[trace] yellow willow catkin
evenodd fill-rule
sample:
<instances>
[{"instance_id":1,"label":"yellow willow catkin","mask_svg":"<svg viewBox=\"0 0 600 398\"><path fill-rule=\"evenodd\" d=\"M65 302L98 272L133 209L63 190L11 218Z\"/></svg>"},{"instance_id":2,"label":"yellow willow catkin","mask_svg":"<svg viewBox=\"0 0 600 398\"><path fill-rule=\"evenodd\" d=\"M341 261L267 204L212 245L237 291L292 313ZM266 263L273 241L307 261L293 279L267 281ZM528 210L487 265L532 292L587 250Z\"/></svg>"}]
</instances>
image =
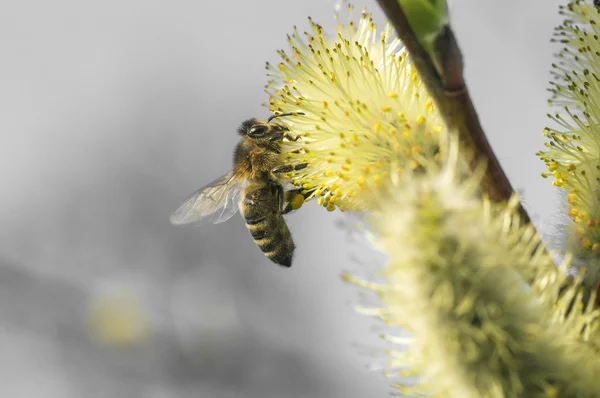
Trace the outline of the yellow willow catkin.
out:
<instances>
[{"instance_id":1,"label":"yellow willow catkin","mask_svg":"<svg viewBox=\"0 0 600 398\"><path fill-rule=\"evenodd\" d=\"M553 79L550 90L552 94L550 103L557 111L548 115L553 124L545 128L543 134L549 140L545 143L546 149L537 153L545 163L549 173L542 173L542 177L553 177L552 184L565 192L568 205L567 214L575 224L571 227L566 228L568 248L574 252L579 263L589 268L588 279L592 279L592 285L600 279L600 229L598 222L600 218L600 83L600 51L599 30L600 16L599 9L590 2L576 1L560 7L560 14L566 18L563 24L556 28L553 41L562 47L556 55L556 61L552 66Z\"/></svg>"},{"instance_id":2,"label":"yellow willow catkin","mask_svg":"<svg viewBox=\"0 0 600 398\"><path fill-rule=\"evenodd\" d=\"M405 168L414 170L422 167L423 159L435 158L445 133L442 120L424 86L409 61L407 53L399 40L393 36L393 31L389 23L379 32L370 14L363 12L357 24L351 20L345 25L338 22L335 35L328 35L321 26L310 20L311 31L304 40L296 29L289 38L291 53L280 51L282 62L277 65L267 65L270 80L267 90L270 96L269 108L273 113L302 112L302 115L279 119L300 138L293 142L284 142L283 162L294 165L309 163L310 167L291 172L286 177L295 185L305 188L309 199L317 197L318 203L331 211L337 207L344 211L364 209L364 202L360 195L368 182L382 182L389 178L389 169L393 163L400 172Z\"/></svg>"}]
</instances>

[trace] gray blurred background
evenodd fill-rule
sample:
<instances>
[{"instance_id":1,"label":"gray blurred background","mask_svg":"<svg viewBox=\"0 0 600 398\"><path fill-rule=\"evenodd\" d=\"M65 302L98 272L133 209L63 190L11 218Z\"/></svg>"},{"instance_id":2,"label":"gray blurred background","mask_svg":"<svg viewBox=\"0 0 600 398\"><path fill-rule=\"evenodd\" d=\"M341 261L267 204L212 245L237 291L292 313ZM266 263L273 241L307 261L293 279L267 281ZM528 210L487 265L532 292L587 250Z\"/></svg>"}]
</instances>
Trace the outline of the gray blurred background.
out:
<instances>
[{"instance_id":1,"label":"gray blurred background","mask_svg":"<svg viewBox=\"0 0 600 398\"><path fill-rule=\"evenodd\" d=\"M90 397L206 398L387 397L391 381L380 375L379 366L386 364L377 335L386 329L375 320L356 314L353 305L373 303L373 299L339 279L344 270L360 273L364 268L352 255L361 253L336 222L342 215L328 212L312 203L287 218L298 248L293 268L284 270L269 262L256 247L239 216L214 227L180 228L169 225L169 215L185 196L229 169L238 124L246 118L267 116L264 61L278 62L277 48L287 48L286 36L295 24L304 31L309 14L329 31L334 25L335 0L190 1L128 0L95 2L30 0L0 4L0 178L2 189L0 209L0 396L53 398ZM555 48L548 42L554 25L559 24L558 0L452 0L450 4L453 24L466 60L467 81L489 138L514 185L524 192L526 204L540 230L551 233L556 202L554 190L538 174L544 169L534 153L542 147L541 131L545 124L548 70ZM355 1L357 12L366 5L383 26L382 14L374 1Z\"/></svg>"}]
</instances>

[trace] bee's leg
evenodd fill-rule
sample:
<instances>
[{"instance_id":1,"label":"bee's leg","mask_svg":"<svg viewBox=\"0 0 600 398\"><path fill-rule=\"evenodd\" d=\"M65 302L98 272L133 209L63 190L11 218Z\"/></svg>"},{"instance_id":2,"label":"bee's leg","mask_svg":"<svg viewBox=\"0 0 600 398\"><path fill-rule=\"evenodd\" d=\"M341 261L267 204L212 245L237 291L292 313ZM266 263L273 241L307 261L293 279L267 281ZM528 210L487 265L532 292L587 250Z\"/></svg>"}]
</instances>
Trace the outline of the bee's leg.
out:
<instances>
[{"instance_id":1,"label":"bee's leg","mask_svg":"<svg viewBox=\"0 0 600 398\"><path fill-rule=\"evenodd\" d=\"M302 136L299 134L294 137L289 133L288 134L287 132L282 135L290 141L294 142L298 140L298 139Z\"/></svg>"},{"instance_id":2,"label":"bee's leg","mask_svg":"<svg viewBox=\"0 0 600 398\"><path fill-rule=\"evenodd\" d=\"M286 214L294 210L298 209L305 200L313 193L316 188L307 191L302 188L299 188L286 191L284 195L285 202L285 206L281 210L281 214ZM302 195L302 203L294 209L293 199L298 195Z\"/></svg>"},{"instance_id":3,"label":"bee's leg","mask_svg":"<svg viewBox=\"0 0 600 398\"><path fill-rule=\"evenodd\" d=\"M273 194L278 196L277 197L278 203L278 207L281 211L285 202L285 196L284 190L281 184L277 183L273 183L271 184L270 184L272 191Z\"/></svg>"},{"instance_id":4,"label":"bee's leg","mask_svg":"<svg viewBox=\"0 0 600 398\"><path fill-rule=\"evenodd\" d=\"M271 171L275 174L286 173L294 171L302 170L308 166L308 163L303 163L294 165L289 164L285 165L276 168Z\"/></svg>"},{"instance_id":5,"label":"bee's leg","mask_svg":"<svg viewBox=\"0 0 600 398\"><path fill-rule=\"evenodd\" d=\"M293 209L292 203L292 199L297 195L302 195L303 188L297 188L297 189L293 189L289 190L284 193L284 202L281 204L284 205L281 209L281 214L286 214L292 211Z\"/></svg>"}]
</instances>

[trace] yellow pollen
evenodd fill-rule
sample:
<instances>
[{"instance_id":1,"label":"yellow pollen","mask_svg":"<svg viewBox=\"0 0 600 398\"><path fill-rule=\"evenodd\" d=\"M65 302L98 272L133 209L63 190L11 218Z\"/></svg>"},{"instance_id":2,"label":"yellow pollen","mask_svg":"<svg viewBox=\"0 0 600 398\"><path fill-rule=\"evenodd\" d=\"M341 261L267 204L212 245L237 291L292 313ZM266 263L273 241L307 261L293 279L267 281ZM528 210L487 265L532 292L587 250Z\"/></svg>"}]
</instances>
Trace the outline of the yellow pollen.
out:
<instances>
[{"instance_id":1,"label":"yellow pollen","mask_svg":"<svg viewBox=\"0 0 600 398\"><path fill-rule=\"evenodd\" d=\"M338 189L339 187L339 185L335 183L334 183L330 185L329 188L330 191L334 191Z\"/></svg>"},{"instance_id":2,"label":"yellow pollen","mask_svg":"<svg viewBox=\"0 0 600 398\"><path fill-rule=\"evenodd\" d=\"M574 208L571 208L568 212L569 215L573 217L577 216L578 214L578 210Z\"/></svg>"},{"instance_id":3,"label":"yellow pollen","mask_svg":"<svg viewBox=\"0 0 600 398\"><path fill-rule=\"evenodd\" d=\"M597 221L594 219L590 219L587 224L588 229L589 228L592 228L596 226L597 225Z\"/></svg>"},{"instance_id":4,"label":"yellow pollen","mask_svg":"<svg viewBox=\"0 0 600 398\"><path fill-rule=\"evenodd\" d=\"M321 189L317 189L314 193L314 196L319 197L322 195L322 191Z\"/></svg>"},{"instance_id":5,"label":"yellow pollen","mask_svg":"<svg viewBox=\"0 0 600 398\"><path fill-rule=\"evenodd\" d=\"M323 101L323 108L326 109L328 108L328 105L327 101Z\"/></svg>"},{"instance_id":6,"label":"yellow pollen","mask_svg":"<svg viewBox=\"0 0 600 398\"><path fill-rule=\"evenodd\" d=\"M331 205L329 205L326 207L327 211L331 212L335 210L335 205L329 204Z\"/></svg>"},{"instance_id":7,"label":"yellow pollen","mask_svg":"<svg viewBox=\"0 0 600 398\"><path fill-rule=\"evenodd\" d=\"M388 130L388 132L390 135L395 135L396 131L397 130L393 127L389 127L391 128Z\"/></svg>"},{"instance_id":8,"label":"yellow pollen","mask_svg":"<svg viewBox=\"0 0 600 398\"><path fill-rule=\"evenodd\" d=\"M330 177L334 175L335 174L334 171L330 170L327 170L324 174L325 177Z\"/></svg>"},{"instance_id":9,"label":"yellow pollen","mask_svg":"<svg viewBox=\"0 0 600 398\"><path fill-rule=\"evenodd\" d=\"M592 244L590 240L588 238L584 237L581 241L582 246L587 249L591 248Z\"/></svg>"},{"instance_id":10,"label":"yellow pollen","mask_svg":"<svg viewBox=\"0 0 600 398\"><path fill-rule=\"evenodd\" d=\"M304 183L302 186L302 188L307 189L313 188L313 185L309 183Z\"/></svg>"},{"instance_id":11,"label":"yellow pollen","mask_svg":"<svg viewBox=\"0 0 600 398\"><path fill-rule=\"evenodd\" d=\"M341 188L340 190L339 188L335 190L334 193L337 196L341 196L342 194Z\"/></svg>"},{"instance_id":12,"label":"yellow pollen","mask_svg":"<svg viewBox=\"0 0 600 398\"><path fill-rule=\"evenodd\" d=\"M431 100L428 100L425 104L425 106L427 110L428 113L433 113L434 110L433 103Z\"/></svg>"},{"instance_id":13,"label":"yellow pollen","mask_svg":"<svg viewBox=\"0 0 600 398\"><path fill-rule=\"evenodd\" d=\"M426 118L423 116L421 115L417 117L416 122L419 125L421 125L425 123L426 122Z\"/></svg>"},{"instance_id":14,"label":"yellow pollen","mask_svg":"<svg viewBox=\"0 0 600 398\"><path fill-rule=\"evenodd\" d=\"M394 92L390 92L388 95L389 98L398 98L398 94Z\"/></svg>"},{"instance_id":15,"label":"yellow pollen","mask_svg":"<svg viewBox=\"0 0 600 398\"><path fill-rule=\"evenodd\" d=\"M350 171L350 166L348 165L342 165L342 167L341 168L345 171Z\"/></svg>"},{"instance_id":16,"label":"yellow pollen","mask_svg":"<svg viewBox=\"0 0 600 398\"><path fill-rule=\"evenodd\" d=\"M374 128L375 132L379 132L380 131L382 126L381 125L380 123L376 123L373 128Z\"/></svg>"},{"instance_id":17,"label":"yellow pollen","mask_svg":"<svg viewBox=\"0 0 600 398\"><path fill-rule=\"evenodd\" d=\"M422 150L422 148L418 146L416 146L412 147L412 150L411 150L413 154L419 154Z\"/></svg>"},{"instance_id":18,"label":"yellow pollen","mask_svg":"<svg viewBox=\"0 0 600 398\"><path fill-rule=\"evenodd\" d=\"M376 186L379 187L381 184L381 176L377 174L376 174L372 176L372 179Z\"/></svg>"},{"instance_id":19,"label":"yellow pollen","mask_svg":"<svg viewBox=\"0 0 600 398\"><path fill-rule=\"evenodd\" d=\"M382 106L381 109L383 112L389 112L391 111L391 107L387 106Z\"/></svg>"},{"instance_id":20,"label":"yellow pollen","mask_svg":"<svg viewBox=\"0 0 600 398\"><path fill-rule=\"evenodd\" d=\"M402 138L406 139L409 138L410 134L410 130L409 129L405 129L402 133Z\"/></svg>"},{"instance_id":21,"label":"yellow pollen","mask_svg":"<svg viewBox=\"0 0 600 398\"><path fill-rule=\"evenodd\" d=\"M322 205L324 202L324 197L322 196L320 197L319 197L318 201L317 201L319 205Z\"/></svg>"},{"instance_id":22,"label":"yellow pollen","mask_svg":"<svg viewBox=\"0 0 600 398\"><path fill-rule=\"evenodd\" d=\"M303 205L304 201L304 196L300 194L297 194L292 198L291 203L292 209L295 210L299 209Z\"/></svg>"},{"instance_id":23,"label":"yellow pollen","mask_svg":"<svg viewBox=\"0 0 600 398\"><path fill-rule=\"evenodd\" d=\"M345 161L347 164L352 164L352 160L350 158L346 158Z\"/></svg>"},{"instance_id":24,"label":"yellow pollen","mask_svg":"<svg viewBox=\"0 0 600 398\"><path fill-rule=\"evenodd\" d=\"M558 392L559 392L557 388L553 386L546 386L544 389L544 393L546 397L551 398L559 397L558 396Z\"/></svg>"}]
</instances>

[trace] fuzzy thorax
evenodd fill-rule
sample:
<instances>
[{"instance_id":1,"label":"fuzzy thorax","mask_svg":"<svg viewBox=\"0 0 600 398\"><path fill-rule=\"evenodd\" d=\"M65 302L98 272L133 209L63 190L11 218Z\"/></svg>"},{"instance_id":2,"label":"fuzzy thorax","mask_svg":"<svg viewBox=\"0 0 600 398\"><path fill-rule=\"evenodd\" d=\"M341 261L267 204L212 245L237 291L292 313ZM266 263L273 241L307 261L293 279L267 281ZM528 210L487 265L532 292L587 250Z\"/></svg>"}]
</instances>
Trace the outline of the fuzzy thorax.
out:
<instances>
[{"instance_id":1,"label":"fuzzy thorax","mask_svg":"<svg viewBox=\"0 0 600 398\"><path fill-rule=\"evenodd\" d=\"M361 195L368 183L385 184L391 172L400 173L421 168L426 160L437 156L445 129L443 122L400 41L393 36L393 30L389 24L379 32L370 14L363 12L358 23L352 22L350 6L347 26L337 22L337 32L334 36L327 35L323 28L309 19L311 30L303 39L296 29L288 39L292 52L278 51L283 60L277 65L266 65L271 79L267 87L271 113L300 112L305 114L280 120L300 139L293 142L283 142L284 163L296 165L308 162L308 167L286 174L289 181L306 191L308 200L317 197L319 203L331 211L338 207L343 211L365 209L365 203Z\"/></svg>"}]
</instances>

